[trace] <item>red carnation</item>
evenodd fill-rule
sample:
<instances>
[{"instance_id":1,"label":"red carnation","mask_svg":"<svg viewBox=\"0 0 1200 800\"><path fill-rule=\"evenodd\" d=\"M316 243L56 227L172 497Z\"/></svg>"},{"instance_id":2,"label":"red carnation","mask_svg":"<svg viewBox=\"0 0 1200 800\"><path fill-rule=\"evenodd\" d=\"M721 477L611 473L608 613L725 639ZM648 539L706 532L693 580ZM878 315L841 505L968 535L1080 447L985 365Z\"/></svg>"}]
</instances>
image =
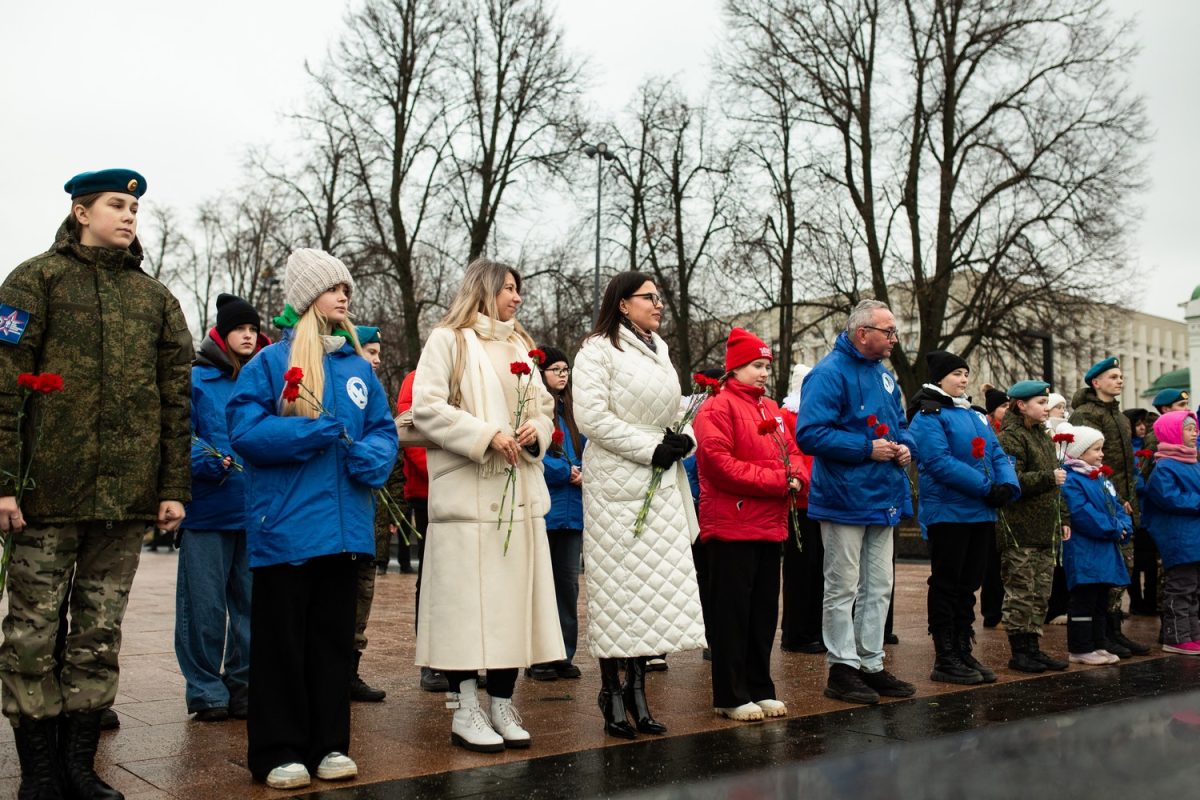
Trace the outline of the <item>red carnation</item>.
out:
<instances>
[{"instance_id":1,"label":"red carnation","mask_svg":"<svg viewBox=\"0 0 1200 800\"><path fill-rule=\"evenodd\" d=\"M540 365L544 364L546 357L545 351L536 348L529 351L528 355L536 364Z\"/></svg>"},{"instance_id":2,"label":"red carnation","mask_svg":"<svg viewBox=\"0 0 1200 800\"><path fill-rule=\"evenodd\" d=\"M43 394L51 394L62 390L64 385L61 375L54 373L43 373L37 377L37 383L33 388L37 391Z\"/></svg>"},{"instance_id":3,"label":"red carnation","mask_svg":"<svg viewBox=\"0 0 1200 800\"><path fill-rule=\"evenodd\" d=\"M521 361L515 361L510 364L510 370L511 374L519 376L531 374L531 369L528 363Z\"/></svg>"},{"instance_id":4,"label":"red carnation","mask_svg":"<svg viewBox=\"0 0 1200 800\"><path fill-rule=\"evenodd\" d=\"M284 382L290 385L298 385L303 381L304 375L302 368L295 366L288 369L284 374Z\"/></svg>"},{"instance_id":5,"label":"red carnation","mask_svg":"<svg viewBox=\"0 0 1200 800\"><path fill-rule=\"evenodd\" d=\"M1135 456L1139 458L1147 458L1153 456L1153 451L1149 449L1140 449L1135 452Z\"/></svg>"},{"instance_id":6,"label":"red carnation","mask_svg":"<svg viewBox=\"0 0 1200 800\"><path fill-rule=\"evenodd\" d=\"M868 416L866 420L868 427L875 428L879 424L878 417L873 414Z\"/></svg>"},{"instance_id":7,"label":"red carnation","mask_svg":"<svg viewBox=\"0 0 1200 800\"><path fill-rule=\"evenodd\" d=\"M772 419L763 419L758 422L757 430L760 435L770 435L778 430L778 426L776 421Z\"/></svg>"},{"instance_id":8,"label":"red carnation","mask_svg":"<svg viewBox=\"0 0 1200 800\"><path fill-rule=\"evenodd\" d=\"M299 384L288 383L283 390L282 395L283 400L287 402L296 402L300 393L300 389Z\"/></svg>"},{"instance_id":9,"label":"red carnation","mask_svg":"<svg viewBox=\"0 0 1200 800\"><path fill-rule=\"evenodd\" d=\"M553 445L561 446L563 443L565 438L564 433L560 430L554 430L552 434L551 441Z\"/></svg>"},{"instance_id":10,"label":"red carnation","mask_svg":"<svg viewBox=\"0 0 1200 800\"><path fill-rule=\"evenodd\" d=\"M986 442L984 438L978 436L973 438L971 443L972 449L972 455L977 459L981 459L985 456L986 450Z\"/></svg>"},{"instance_id":11,"label":"red carnation","mask_svg":"<svg viewBox=\"0 0 1200 800\"><path fill-rule=\"evenodd\" d=\"M890 430L889 425L881 423L874 427L874 431L875 435L880 438L886 437Z\"/></svg>"},{"instance_id":12,"label":"red carnation","mask_svg":"<svg viewBox=\"0 0 1200 800\"><path fill-rule=\"evenodd\" d=\"M1058 433L1052 436L1052 441L1055 443L1072 443L1075 439L1074 435L1070 433Z\"/></svg>"},{"instance_id":13,"label":"red carnation","mask_svg":"<svg viewBox=\"0 0 1200 800\"><path fill-rule=\"evenodd\" d=\"M1088 477L1094 480L1100 477L1103 471L1099 468L1094 468L1089 474L1088 472Z\"/></svg>"},{"instance_id":14,"label":"red carnation","mask_svg":"<svg viewBox=\"0 0 1200 800\"><path fill-rule=\"evenodd\" d=\"M38 380L38 376L32 373L20 373L17 379L18 387L28 389L32 391L36 390Z\"/></svg>"},{"instance_id":15,"label":"red carnation","mask_svg":"<svg viewBox=\"0 0 1200 800\"><path fill-rule=\"evenodd\" d=\"M1102 465L1099 469L1101 475L1108 477L1112 475L1114 471L1111 467L1107 465Z\"/></svg>"}]
</instances>

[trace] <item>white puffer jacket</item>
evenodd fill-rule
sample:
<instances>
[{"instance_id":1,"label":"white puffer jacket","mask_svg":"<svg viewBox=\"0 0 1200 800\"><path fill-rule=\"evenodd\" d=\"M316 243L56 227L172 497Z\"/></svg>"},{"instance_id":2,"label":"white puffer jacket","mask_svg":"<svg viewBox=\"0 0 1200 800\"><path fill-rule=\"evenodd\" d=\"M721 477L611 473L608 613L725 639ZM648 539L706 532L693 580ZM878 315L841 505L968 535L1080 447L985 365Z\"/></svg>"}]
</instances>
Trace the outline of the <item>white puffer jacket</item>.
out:
<instances>
[{"instance_id":1,"label":"white puffer jacket","mask_svg":"<svg viewBox=\"0 0 1200 800\"><path fill-rule=\"evenodd\" d=\"M622 326L619 351L605 337L588 339L577 355L572 376L574 412L578 427L589 439L583 458L584 550L587 587L589 650L594 657L633 657L696 649L706 645L696 574L690 547L698 532L688 484L682 464L667 470L655 495L642 536L634 538L633 528L652 475L651 458L666 428L680 420L680 385L663 340L655 334L656 353ZM689 427L681 431L695 438Z\"/></svg>"}]
</instances>

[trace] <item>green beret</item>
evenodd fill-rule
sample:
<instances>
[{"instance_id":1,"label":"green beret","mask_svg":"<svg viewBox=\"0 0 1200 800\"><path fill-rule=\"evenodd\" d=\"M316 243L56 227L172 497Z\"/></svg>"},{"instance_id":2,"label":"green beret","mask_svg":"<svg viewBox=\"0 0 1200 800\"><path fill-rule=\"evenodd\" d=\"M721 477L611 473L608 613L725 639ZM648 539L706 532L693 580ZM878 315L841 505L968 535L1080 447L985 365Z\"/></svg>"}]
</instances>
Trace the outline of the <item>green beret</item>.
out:
<instances>
[{"instance_id":1,"label":"green beret","mask_svg":"<svg viewBox=\"0 0 1200 800\"><path fill-rule=\"evenodd\" d=\"M1084 377L1085 385L1090 386L1093 379L1110 370L1119 367L1120 363L1117 357L1113 356L1104 359L1096 363L1087 371Z\"/></svg>"},{"instance_id":2,"label":"green beret","mask_svg":"<svg viewBox=\"0 0 1200 800\"><path fill-rule=\"evenodd\" d=\"M1153 399L1152 403L1156 408L1160 408L1164 406L1169 406L1181 400L1189 400L1190 395L1186 391L1176 388L1166 388L1157 393Z\"/></svg>"},{"instance_id":3,"label":"green beret","mask_svg":"<svg viewBox=\"0 0 1200 800\"><path fill-rule=\"evenodd\" d=\"M138 171L116 168L77 174L64 184L64 190L70 194L72 199L85 195L103 192L117 192L129 194L139 198L146 192L147 184L145 179Z\"/></svg>"},{"instance_id":4,"label":"green beret","mask_svg":"<svg viewBox=\"0 0 1200 800\"><path fill-rule=\"evenodd\" d=\"M380 328L360 325L355 328L361 345L375 343L381 343L379 332Z\"/></svg>"},{"instance_id":5,"label":"green beret","mask_svg":"<svg viewBox=\"0 0 1200 800\"><path fill-rule=\"evenodd\" d=\"M1009 387L1008 392L1009 397L1014 400L1028 400L1040 396L1048 396L1050 392L1050 385L1044 381L1024 380L1016 383Z\"/></svg>"}]
</instances>

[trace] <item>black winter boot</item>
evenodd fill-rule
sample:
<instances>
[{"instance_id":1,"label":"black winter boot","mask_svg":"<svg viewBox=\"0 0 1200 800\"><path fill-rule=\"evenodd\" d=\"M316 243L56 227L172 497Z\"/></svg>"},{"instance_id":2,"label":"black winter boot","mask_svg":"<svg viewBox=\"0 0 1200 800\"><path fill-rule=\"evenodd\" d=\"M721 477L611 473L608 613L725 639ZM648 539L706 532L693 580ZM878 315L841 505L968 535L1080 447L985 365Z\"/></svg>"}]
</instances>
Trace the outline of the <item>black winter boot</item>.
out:
<instances>
[{"instance_id":1,"label":"black winter boot","mask_svg":"<svg viewBox=\"0 0 1200 800\"><path fill-rule=\"evenodd\" d=\"M979 671L965 663L955 641L954 632L950 629L940 629L932 633L936 656L935 664L930 676L930 680L965 685L975 685L983 682L983 677Z\"/></svg>"},{"instance_id":2,"label":"black winter boot","mask_svg":"<svg viewBox=\"0 0 1200 800\"><path fill-rule=\"evenodd\" d=\"M59 717L59 751L63 766L67 793L70 797L89 800L124 800L124 795L100 779L93 768L99 737L100 711L67 713Z\"/></svg>"},{"instance_id":3,"label":"black winter boot","mask_svg":"<svg viewBox=\"0 0 1200 800\"><path fill-rule=\"evenodd\" d=\"M626 739L636 739L636 731L628 721L619 671L619 660L615 658L599 658L602 686L598 699L598 705L605 718L605 732L609 735Z\"/></svg>"},{"instance_id":4,"label":"black winter boot","mask_svg":"<svg viewBox=\"0 0 1200 800\"><path fill-rule=\"evenodd\" d=\"M360 650L354 652L354 673L350 685L350 697L352 701L365 702L382 702L386 696L386 691L372 687L361 678L359 672L359 666L362 654Z\"/></svg>"},{"instance_id":5,"label":"black winter boot","mask_svg":"<svg viewBox=\"0 0 1200 800\"><path fill-rule=\"evenodd\" d=\"M1036 648L1036 634L1027 634L1015 633L1008 636L1013 656L1010 660L1008 665L1010 669L1028 673L1039 674L1046 671L1046 666L1031 655Z\"/></svg>"},{"instance_id":6,"label":"black winter boot","mask_svg":"<svg viewBox=\"0 0 1200 800\"><path fill-rule=\"evenodd\" d=\"M40 720L22 716L14 728L14 736L21 769L21 781L17 800L59 800L63 798L62 779L57 753L57 720L53 718Z\"/></svg>"},{"instance_id":7,"label":"black winter boot","mask_svg":"<svg viewBox=\"0 0 1200 800\"><path fill-rule=\"evenodd\" d=\"M649 709L645 693L646 657L636 657L626 659L626 681L623 688L623 697L625 705L636 721L637 730L643 733L662 734L667 731L667 727L653 718Z\"/></svg>"},{"instance_id":8,"label":"black winter boot","mask_svg":"<svg viewBox=\"0 0 1200 800\"><path fill-rule=\"evenodd\" d=\"M1149 646L1137 642L1126 637L1122 632L1123 611L1115 611L1108 614L1107 634L1106 639L1108 644L1118 646L1123 650L1128 651L1130 655L1123 655L1111 646L1106 649L1122 658L1127 658L1133 655L1141 656L1148 655L1150 651Z\"/></svg>"},{"instance_id":9,"label":"black winter boot","mask_svg":"<svg viewBox=\"0 0 1200 800\"><path fill-rule=\"evenodd\" d=\"M995 672L978 661L972 654L975 635L972 627L959 627L955 630L957 650L964 664L978 672L984 683L994 683L997 679Z\"/></svg>"},{"instance_id":10,"label":"black winter boot","mask_svg":"<svg viewBox=\"0 0 1200 800\"><path fill-rule=\"evenodd\" d=\"M1069 665L1067 661L1054 658L1048 654L1040 650L1040 638L1035 635L1030 635L1032 636L1029 654L1031 658L1041 663L1049 670L1056 671L1061 671L1067 669Z\"/></svg>"}]
</instances>

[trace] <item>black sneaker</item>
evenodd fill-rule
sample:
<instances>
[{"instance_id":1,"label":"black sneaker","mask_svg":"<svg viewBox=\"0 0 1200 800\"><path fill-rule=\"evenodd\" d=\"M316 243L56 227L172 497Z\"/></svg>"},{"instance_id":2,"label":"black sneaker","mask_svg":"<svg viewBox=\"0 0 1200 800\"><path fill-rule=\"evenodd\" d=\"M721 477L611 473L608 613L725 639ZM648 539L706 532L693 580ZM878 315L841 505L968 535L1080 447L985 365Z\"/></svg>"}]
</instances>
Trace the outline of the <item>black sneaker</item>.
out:
<instances>
[{"instance_id":1,"label":"black sneaker","mask_svg":"<svg viewBox=\"0 0 1200 800\"><path fill-rule=\"evenodd\" d=\"M449 692L449 683L447 678L443 672L433 670L428 667L421 667L420 686L422 690L429 692Z\"/></svg>"},{"instance_id":2,"label":"black sneaker","mask_svg":"<svg viewBox=\"0 0 1200 800\"><path fill-rule=\"evenodd\" d=\"M195 721L204 722L215 722L224 721L229 718L228 708L225 706L215 706L208 708L202 709L196 712L193 717Z\"/></svg>"},{"instance_id":3,"label":"black sneaker","mask_svg":"<svg viewBox=\"0 0 1200 800\"><path fill-rule=\"evenodd\" d=\"M863 670L858 670L863 682L881 696L896 697L909 697L915 695L915 687L911 684L897 678L884 668L877 672L867 672Z\"/></svg>"},{"instance_id":4,"label":"black sneaker","mask_svg":"<svg viewBox=\"0 0 1200 800\"><path fill-rule=\"evenodd\" d=\"M812 654L823 654L828 651L822 641L814 641L797 644L790 643L786 645L781 644L781 650L785 652Z\"/></svg>"},{"instance_id":5,"label":"black sneaker","mask_svg":"<svg viewBox=\"0 0 1200 800\"><path fill-rule=\"evenodd\" d=\"M563 679L579 679L581 676L581 672L577 666L570 662L564 661L553 662L553 668L558 678Z\"/></svg>"},{"instance_id":6,"label":"black sneaker","mask_svg":"<svg viewBox=\"0 0 1200 800\"><path fill-rule=\"evenodd\" d=\"M845 702L861 704L874 704L879 702L879 694L864 682L858 670L845 664L834 664L830 667L827 685L824 690L825 696Z\"/></svg>"},{"instance_id":7,"label":"black sneaker","mask_svg":"<svg viewBox=\"0 0 1200 800\"><path fill-rule=\"evenodd\" d=\"M228 707L230 716L236 719L244 720L248 718L248 711L249 707L248 703L249 695L248 687L243 686L231 691L229 705Z\"/></svg>"},{"instance_id":8,"label":"black sneaker","mask_svg":"<svg viewBox=\"0 0 1200 800\"><path fill-rule=\"evenodd\" d=\"M900 641L899 637L894 633L886 633L884 639L884 644L889 645L898 645Z\"/></svg>"},{"instance_id":9,"label":"black sneaker","mask_svg":"<svg viewBox=\"0 0 1200 800\"><path fill-rule=\"evenodd\" d=\"M113 730L120 727L120 719L116 712L111 707L102 710L100 716L100 730Z\"/></svg>"},{"instance_id":10,"label":"black sneaker","mask_svg":"<svg viewBox=\"0 0 1200 800\"><path fill-rule=\"evenodd\" d=\"M557 680L559 676L553 664L547 663L543 664L535 664L524 669L525 676L537 681L552 681Z\"/></svg>"}]
</instances>

